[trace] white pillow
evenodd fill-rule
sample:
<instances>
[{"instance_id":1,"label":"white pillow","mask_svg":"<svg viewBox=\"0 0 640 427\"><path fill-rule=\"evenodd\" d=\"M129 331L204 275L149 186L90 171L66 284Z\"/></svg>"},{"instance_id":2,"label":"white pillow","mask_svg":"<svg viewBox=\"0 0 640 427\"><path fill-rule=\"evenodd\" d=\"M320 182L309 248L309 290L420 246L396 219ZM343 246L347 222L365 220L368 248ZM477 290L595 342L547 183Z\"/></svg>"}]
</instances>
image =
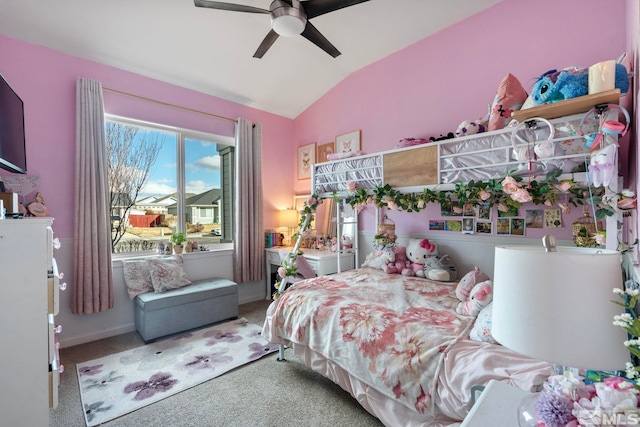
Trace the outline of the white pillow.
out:
<instances>
[{"instance_id":1,"label":"white pillow","mask_svg":"<svg viewBox=\"0 0 640 427\"><path fill-rule=\"evenodd\" d=\"M153 292L154 290L149 269L146 260L125 260L123 263L123 268L125 283L130 299L134 299L139 294L149 292Z\"/></svg>"},{"instance_id":2,"label":"white pillow","mask_svg":"<svg viewBox=\"0 0 640 427\"><path fill-rule=\"evenodd\" d=\"M476 319L473 327L470 333L470 339L479 342L496 343L495 339L492 336L491 330L492 328L492 303L483 308L478 315Z\"/></svg>"},{"instance_id":3,"label":"white pillow","mask_svg":"<svg viewBox=\"0 0 640 427\"><path fill-rule=\"evenodd\" d=\"M151 258L146 261L149 268L152 283L154 291L158 293L187 286L191 283L183 269L183 260L182 256L176 255L174 256L159 258Z\"/></svg>"}]
</instances>

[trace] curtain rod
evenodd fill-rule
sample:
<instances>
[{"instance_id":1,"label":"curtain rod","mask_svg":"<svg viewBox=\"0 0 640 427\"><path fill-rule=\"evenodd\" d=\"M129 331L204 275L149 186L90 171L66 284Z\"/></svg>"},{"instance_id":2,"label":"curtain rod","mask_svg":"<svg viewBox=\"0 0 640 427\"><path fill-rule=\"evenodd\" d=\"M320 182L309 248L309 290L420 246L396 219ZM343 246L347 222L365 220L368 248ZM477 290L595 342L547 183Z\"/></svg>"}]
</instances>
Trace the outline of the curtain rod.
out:
<instances>
[{"instance_id":1,"label":"curtain rod","mask_svg":"<svg viewBox=\"0 0 640 427\"><path fill-rule=\"evenodd\" d=\"M216 118L218 119L230 121L235 123L237 120L230 118L205 112L181 106L152 99L109 88L103 86L103 90L110 92L143 100L175 108Z\"/></svg>"}]
</instances>

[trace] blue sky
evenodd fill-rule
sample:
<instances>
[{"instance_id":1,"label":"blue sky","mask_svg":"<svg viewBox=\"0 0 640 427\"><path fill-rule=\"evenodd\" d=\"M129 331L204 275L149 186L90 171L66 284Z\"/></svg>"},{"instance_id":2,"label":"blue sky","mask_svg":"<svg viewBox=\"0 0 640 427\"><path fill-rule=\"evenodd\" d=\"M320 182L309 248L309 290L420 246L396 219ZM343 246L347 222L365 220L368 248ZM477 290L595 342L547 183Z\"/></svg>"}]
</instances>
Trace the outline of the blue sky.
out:
<instances>
[{"instance_id":1,"label":"blue sky","mask_svg":"<svg viewBox=\"0 0 640 427\"><path fill-rule=\"evenodd\" d=\"M198 194L213 188L220 188L220 159L217 149L217 144L209 142L187 139L185 145L185 154L186 168L185 172L186 192ZM176 192L177 181L176 176L176 140L173 135L167 135L163 141L162 146L154 167L152 166L150 179L142 190L141 197L148 196L163 196Z\"/></svg>"}]
</instances>

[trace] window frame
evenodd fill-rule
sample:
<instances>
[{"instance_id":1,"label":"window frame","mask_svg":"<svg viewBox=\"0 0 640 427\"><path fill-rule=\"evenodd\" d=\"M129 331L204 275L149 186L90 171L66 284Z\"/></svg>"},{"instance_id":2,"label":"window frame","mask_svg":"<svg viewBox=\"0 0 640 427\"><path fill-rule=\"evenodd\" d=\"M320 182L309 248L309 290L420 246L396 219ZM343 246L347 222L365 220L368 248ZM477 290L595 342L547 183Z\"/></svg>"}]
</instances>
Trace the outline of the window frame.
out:
<instances>
[{"instance_id":1,"label":"window frame","mask_svg":"<svg viewBox=\"0 0 640 427\"><path fill-rule=\"evenodd\" d=\"M187 232L186 227L186 213L185 198L186 188L186 157L185 153L186 139L209 142L226 146L235 147L235 137L220 135L174 126L105 113L104 116L105 126L108 121L115 122L147 129L155 131L161 131L175 134L176 140L176 179L177 211L178 218L184 219L176 224L176 232ZM124 252L112 253L112 258L117 259L146 256L156 253L154 251L139 251L135 252ZM233 247L233 243L224 242L216 244L208 251L227 250Z\"/></svg>"}]
</instances>

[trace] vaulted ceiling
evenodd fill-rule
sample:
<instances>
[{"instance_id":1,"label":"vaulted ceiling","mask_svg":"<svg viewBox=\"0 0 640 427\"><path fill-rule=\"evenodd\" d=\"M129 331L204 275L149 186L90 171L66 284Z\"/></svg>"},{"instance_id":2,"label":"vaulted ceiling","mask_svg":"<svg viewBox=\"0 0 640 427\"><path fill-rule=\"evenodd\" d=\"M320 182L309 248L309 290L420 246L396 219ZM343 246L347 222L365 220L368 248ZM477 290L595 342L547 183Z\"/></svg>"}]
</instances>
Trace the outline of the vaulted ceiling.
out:
<instances>
[{"instance_id":1,"label":"vaulted ceiling","mask_svg":"<svg viewBox=\"0 0 640 427\"><path fill-rule=\"evenodd\" d=\"M200 8L194 6L194 0L54 0L2 0L0 17L0 33L8 36L123 69L287 117L294 118L348 75L363 67L500 2L502 0L372 0L313 18L310 22L342 53L335 59L301 36L289 38L279 37L261 60L254 58L254 53L271 28L269 15ZM234 0L227 1L269 10L270 0Z\"/></svg>"}]
</instances>

